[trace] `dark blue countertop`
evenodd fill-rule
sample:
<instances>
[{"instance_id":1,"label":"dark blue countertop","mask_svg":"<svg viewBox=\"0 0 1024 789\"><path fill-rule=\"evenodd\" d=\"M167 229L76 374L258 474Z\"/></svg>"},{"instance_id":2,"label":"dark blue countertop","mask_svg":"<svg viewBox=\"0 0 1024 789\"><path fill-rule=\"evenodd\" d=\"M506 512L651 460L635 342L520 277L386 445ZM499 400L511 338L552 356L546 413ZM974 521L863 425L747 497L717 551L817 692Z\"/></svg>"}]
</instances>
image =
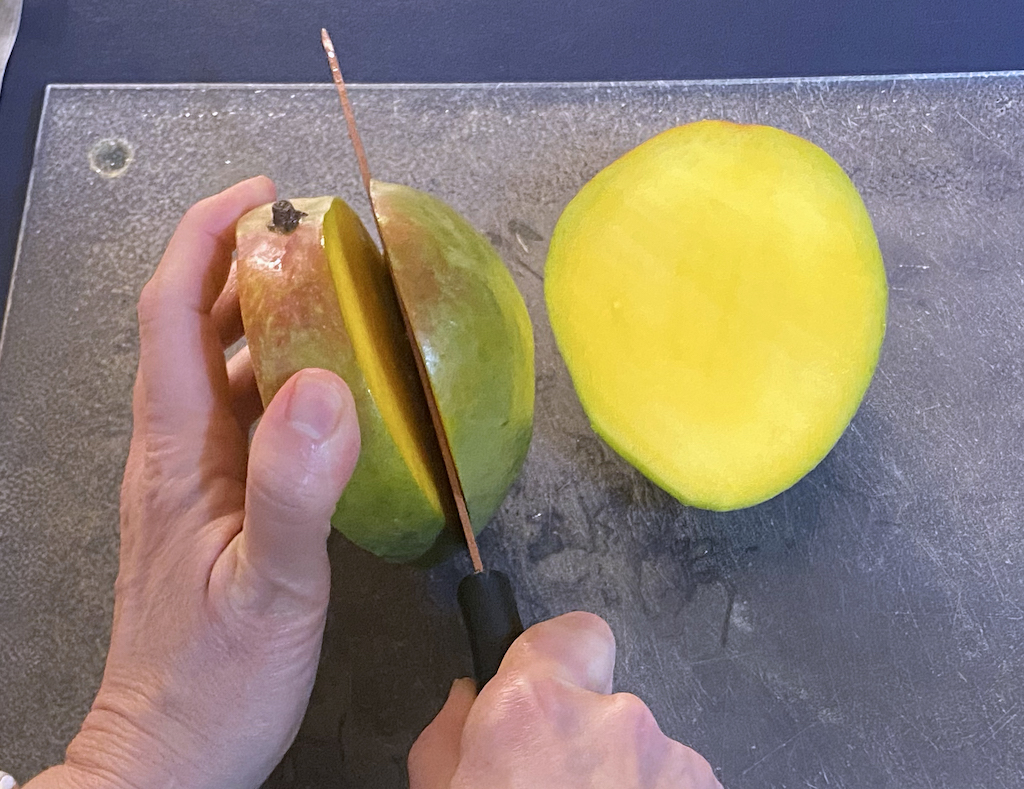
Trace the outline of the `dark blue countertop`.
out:
<instances>
[{"instance_id":1,"label":"dark blue countertop","mask_svg":"<svg viewBox=\"0 0 1024 789\"><path fill-rule=\"evenodd\" d=\"M384 0L371 3L281 3L258 0L243 2L170 3L136 0L25 0L22 28L6 75L0 109L0 291L6 294L45 84L53 82L314 82L328 78L316 33L327 25L339 47L349 80L359 82L569 81L913 73L1024 69L1024 4L1011 0L967 3L962 0L864 0L855 4L838 0L606 0L522 0L516 3L481 0Z\"/></svg>"}]
</instances>

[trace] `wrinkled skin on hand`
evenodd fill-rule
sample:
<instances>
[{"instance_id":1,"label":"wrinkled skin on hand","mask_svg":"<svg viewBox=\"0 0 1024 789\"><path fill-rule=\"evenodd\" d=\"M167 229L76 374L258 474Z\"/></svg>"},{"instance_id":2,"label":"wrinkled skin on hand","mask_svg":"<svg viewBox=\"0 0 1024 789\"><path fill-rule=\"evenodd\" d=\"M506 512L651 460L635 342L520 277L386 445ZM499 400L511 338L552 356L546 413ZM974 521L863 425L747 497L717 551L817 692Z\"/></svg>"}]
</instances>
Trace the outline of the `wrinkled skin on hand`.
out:
<instances>
[{"instance_id":1,"label":"wrinkled skin on hand","mask_svg":"<svg viewBox=\"0 0 1024 789\"><path fill-rule=\"evenodd\" d=\"M139 303L140 361L133 402L134 427L122 490L120 562L110 649L100 690L81 730L68 747L65 764L47 771L25 788L64 787L256 787L266 778L295 736L313 685L331 586L326 546L331 514L356 461L360 439L349 389L331 372L308 370L294 375L269 406L248 447L248 429L261 411L247 352L225 361L225 349L242 335L236 290L228 283L236 220L247 210L274 199L273 183L257 177L197 204L183 218Z\"/></svg>"},{"instance_id":2,"label":"wrinkled skin on hand","mask_svg":"<svg viewBox=\"0 0 1024 789\"><path fill-rule=\"evenodd\" d=\"M594 615L576 612L531 627L512 645L497 674L477 696L471 680L456 681L443 709L415 743L409 757L410 789L721 789L708 763L697 752L663 735L648 707L633 694L611 693L615 654L615 642L606 623Z\"/></svg>"}]
</instances>

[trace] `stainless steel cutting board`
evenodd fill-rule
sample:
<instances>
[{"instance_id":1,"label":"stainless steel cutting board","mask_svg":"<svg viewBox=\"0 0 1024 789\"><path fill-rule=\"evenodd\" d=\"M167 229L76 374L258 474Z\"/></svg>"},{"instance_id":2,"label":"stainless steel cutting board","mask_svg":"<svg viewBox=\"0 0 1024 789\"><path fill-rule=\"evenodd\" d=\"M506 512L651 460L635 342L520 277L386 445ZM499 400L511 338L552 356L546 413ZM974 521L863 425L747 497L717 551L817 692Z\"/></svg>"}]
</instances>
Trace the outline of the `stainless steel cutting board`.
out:
<instances>
[{"instance_id":1,"label":"stainless steel cutting board","mask_svg":"<svg viewBox=\"0 0 1024 789\"><path fill-rule=\"evenodd\" d=\"M528 622L581 607L606 616L619 638L618 686L646 698L666 732L706 753L727 787L1017 787L1024 772L1024 381L1022 377L1024 306L1024 75L996 75L702 83L355 87L353 100L376 176L428 190L451 203L494 240L524 294L537 335L537 429L524 474L480 543L485 556L513 577ZM828 458L795 488L753 509L718 515L683 507L635 472L591 433L552 340L541 292L546 243L562 207L590 176L633 145L674 124L712 116L781 126L822 145L847 169L863 194L879 234L891 288L889 327L876 379L851 427ZM24 778L60 758L99 684L108 634L116 563L118 487L130 431L129 395L137 356L134 302L179 217L192 202L248 175L267 173L285 196L338 193L367 213L331 86L52 86L44 110L0 359L0 766ZM463 556L429 571L387 565L335 538L333 602L318 686L299 741L270 783L281 786L400 787L409 743L440 706L452 679L471 667L453 595Z\"/></svg>"}]
</instances>

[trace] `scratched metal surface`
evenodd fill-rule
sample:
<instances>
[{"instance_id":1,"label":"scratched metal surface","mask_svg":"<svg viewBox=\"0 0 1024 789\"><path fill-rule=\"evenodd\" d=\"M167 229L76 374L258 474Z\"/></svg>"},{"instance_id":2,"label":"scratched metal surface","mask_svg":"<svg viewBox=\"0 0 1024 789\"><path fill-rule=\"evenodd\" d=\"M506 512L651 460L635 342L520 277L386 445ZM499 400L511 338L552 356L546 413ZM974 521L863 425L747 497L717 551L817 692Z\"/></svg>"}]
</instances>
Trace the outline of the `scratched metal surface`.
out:
<instances>
[{"instance_id":1,"label":"scratched metal surface","mask_svg":"<svg viewBox=\"0 0 1024 789\"><path fill-rule=\"evenodd\" d=\"M727 787L1017 787L1024 772L1024 535L1024 384L1022 380L1024 76L1008 74L967 77L580 86L372 87L352 90L375 174L426 189L447 199L496 242L525 296L537 337L537 430L524 474L480 544L487 559L513 576L527 621L582 607L605 615L619 637L618 685L647 699L665 731L706 753ZM819 468L787 493L747 511L717 515L685 508L642 478L591 434L554 347L541 296L546 241L565 202L600 167L660 129L709 115L778 125L823 145L853 175L875 220L891 284L889 328L877 377L849 431ZM118 483L129 437L129 394L136 358L135 299L180 214L197 199L252 173L271 174L285 196L336 192L363 206L332 90L327 86L52 88L46 103L0 364L0 766L25 778L59 759L99 684L109 626L116 563ZM460 557L428 572L386 565L336 540L331 545L336 583L320 678L299 740L270 782L274 786L402 787L405 751L443 700L450 681L470 668L453 593L466 562ZM115 178L93 171L88 154L103 138L124 140L132 158ZM91 164L115 170L126 158L115 146Z\"/></svg>"}]
</instances>

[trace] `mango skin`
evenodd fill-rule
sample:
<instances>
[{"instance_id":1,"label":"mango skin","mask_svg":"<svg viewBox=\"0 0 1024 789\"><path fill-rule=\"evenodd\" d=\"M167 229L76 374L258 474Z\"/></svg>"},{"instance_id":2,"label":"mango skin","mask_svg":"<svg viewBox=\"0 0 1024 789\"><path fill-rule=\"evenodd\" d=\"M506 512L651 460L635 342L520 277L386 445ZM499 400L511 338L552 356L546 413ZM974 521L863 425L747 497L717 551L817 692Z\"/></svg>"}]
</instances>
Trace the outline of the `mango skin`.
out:
<instances>
[{"instance_id":1,"label":"mango skin","mask_svg":"<svg viewBox=\"0 0 1024 789\"><path fill-rule=\"evenodd\" d=\"M790 487L824 459L853 417L871 381L884 336L887 293L884 266L871 222L857 189L835 161L814 144L775 128L704 120L665 131L614 161L584 186L564 210L552 237L545 275L546 302L556 340L592 426L620 455L685 504L713 510L729 510L754 505Z\"/></svg>"},{"instance_id":2,"label":"mango skin","mask_svg":"<svg viewBox=\"0 0 1024 789\"><path fill-rule=\"evenodd\" d=\"M534 379L532 330L522 298L493 247L458 214L438 200L412 189L374 182L374 188L386 195L379 218L384 236L395 243L417 339L421 341L446 427L452 431L455 462L466 471L466 494L475 533L484 528L516 479L528 450L532 428ZM354 352L324 251L323 220L332 209L345 227L350 254L365 256L385 274L383 259L352 209L336 197L292 199L293 207L308 214L291 235L270 231L271 206L254 209L237 226L239 296L256 379L265 405L292 374L308 366L331 370L347 381L356 402L362 440L360 459L332 519L333 526L356 544L388 560L431 565L463 542L447 498L438 509L418 487L377 407Z\"/></svg>"},{"instance_id":3,"label":"mango skin","mask_svg":"<svg viewBox=\"0 0 1024 789\"><path fill-rule=\"evenodd\" d=\"M354 543L391 561L412 561L430 549L445 524L444 512L433 506L414 481L378 409L354 354L323 249L323 218L333 206L352 232L352 254L374 257L381 268L383 261L355 213L340 200L325 197L291 200L295 208L308 214L293 233L285 235L269 230L271 207L263 205L244 216L237 225L238 284L246 335L262 400L267 404L286 381L298 370L313 367L330 370L344 379L352 391L357 410L361 436L361 453L349 484L339 501L331 524Z\"/></svg>"},{"instance_id":4,"label":"mango skin","mask_svg":"<svg viewBox=\"0 0 1024 789\"><path fill-rule=\"evenodd\" d=\"M402 185L373 181L371 187L378 225L385 243L395 284L406 307L417 343L420 347L450 445L475 533L480 531L494 514L521 469L531 441L535 396L534 343L529 315L513 279L490 242L452 208L428 194Z\"/></svg>"}]
</instances>

